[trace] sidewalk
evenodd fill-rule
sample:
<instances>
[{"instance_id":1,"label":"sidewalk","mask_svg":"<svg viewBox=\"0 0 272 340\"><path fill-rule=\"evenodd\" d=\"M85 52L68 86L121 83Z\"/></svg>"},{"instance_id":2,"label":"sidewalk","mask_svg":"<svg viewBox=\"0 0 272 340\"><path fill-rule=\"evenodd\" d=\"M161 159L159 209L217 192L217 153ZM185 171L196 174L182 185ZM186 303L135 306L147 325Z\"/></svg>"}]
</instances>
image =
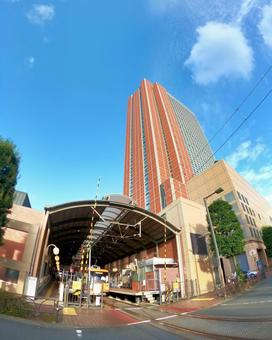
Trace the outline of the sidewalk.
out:
<instances>
[{"instance_id":1,"label":"sidewalk","mask_svg":"<svg viewBox=\"0 0 272 340\"><path fill-rule=\"evenodd\" d=\"M114 309L81 309L69 308L68 313L63 315L63 319L61 324L66 326L83 327L106 327L119 326L123 325L137 321L136 319L121 311ZM71 315L66 315L69 313ZM64 313L66 312L64 309Z\"/></svg>"},{"instance_id":2,"label":"sidewalk","mask_svg":"<svg viewBox=\"0 0 272 340\"><path fill-rule=\"evenodd\" d=\"M90 328L105 327L120 326L140 322L145 319L151 317L152 313L160 312L163 317L168 314L175 314L180 315L198 311L218 305L226 301L226 299L218 296L216 291L190 299L182 300L177 302L163 305L147 304L142 304L138 305L128 304L120 308L115 308L119 305L107 305L105 304L103 309L95 308L64 308L62 320L59 324L64 326L77 327L86 327ZM272 273L268 273L267 277L269 277ZM146 316L150 313L149 317Z\"/></svg>"},{"instance_id":3,"label":"sidewalk","mask_svg":"<svg viewBox=\"0 0 272 340\"><path fill-rule=\"evenodd\" d=\"M177 313L188 313L203 309L209 308L225 301L225 299L221 297L218 297L216 293L215 292L211 292L194 298L183 300L181 300L177 302L165 305L162 305L158 308L162 311L165 311Z\"/></svg>"},{"instance_id":4,"label":"sidewalk","mask_svg":"<svg viewBox=\"0 0 272 340\"><path fill-rule=\"evenodd\" d=\"M138 322L145 318L146 311L152 312L153 311L161 312L162 317L169 313L174 314L172 313L178 314L187 313L201 309L208 308L217 304L225 300L221 298L217 298L214 292L203 296L177 302L165 305L152 305L154 304L134 305L128 304L126 308L112 308L106 305L101 309L89 308L91 309L67 308L63 309L63 318L61 324L65 326L84 327L99 327L120 326ZM132 313L133 310L138 310L138 313Z\"/></svg>"}]
</instances>

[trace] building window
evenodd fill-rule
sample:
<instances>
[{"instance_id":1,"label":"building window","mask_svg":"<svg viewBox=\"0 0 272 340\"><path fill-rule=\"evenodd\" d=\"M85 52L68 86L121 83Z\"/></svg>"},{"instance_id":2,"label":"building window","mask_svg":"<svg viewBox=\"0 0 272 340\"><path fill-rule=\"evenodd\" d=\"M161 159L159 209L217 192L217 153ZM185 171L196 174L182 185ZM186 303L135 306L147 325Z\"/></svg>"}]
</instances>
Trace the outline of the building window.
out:
<instances>
[{"instance_id":1,"label":"building window","mask_svg":"<svg viewBox=\"0 0 272 340\"><path fill-rule=\"evenodd\" d=\"M160 186L161 201L162 205L162 209L164 209L166 206L166 197L164 187L162 183Z\"/></svg>"},{"instance_id":2,"label":"building window","mask_svg":"<svg viewBox=\"0 0 272 340\"><path fill-rule=\"evenodd\" d=\"M254 237L253 231L251 227L249 228L250 230L251 236Z\"/></svg>"},{"instance_id":3,"label":"building window","mask_svg":"<svg viewBox=\"0 0 272 340\"><path fill-rule=\"evenodd\" d=\"M193 254L198 255L208 255L207 247L205 239L201 234L190 233L191 239L192 248Z\"/></svg>"},{"instance_id":4,"label":"building window","mask_svg":"<svg viewBox=\"0 0 272 340\"><path fill-rule=\"evenodd\" d=\"M253 229L254 234L256 238L258 238L256 229Z\"/></svg>"},{"instance_id":5,"label":"building window","mask_svg":"<svg viewBox=\"0 0 272 340\"><path fill-rule=\"evenodd\" d=\"M0 266L0 280L11 283L15 283L15 285L18 281L19 275L19 271L13 269Z\"/></svg>"},{"instance_id":6,"label":"building window","mask_svg":"<svg viewBox=\"0 0 272 340\"><path fill-rule=\"evenodd\" d=\"M250 224L250 222L248 216L245 214L246 219L248 224Z\"/></svg>"},{"instance_id":7,"label":"building window","mask_svg":"<svg viewBox=\"0 0 272 340\"><path fill-rule=\"evenodd\" d=\"M244 212L246 212L246 211L245 207L243 203L241 203L242 207Z\"/></svg>"},{"instance_id":8,"label":"building window","mask_svg":"<svg viewBox=\"0 0 272 340\"><path fill-rule=\"evenodd\" d=\"M226 201L231 202L235 200L235 198L233 192L230 192L228 193L224 196L226 200Z\"/></svg>"},{"instance_id":9,"label":"building window","mask_svg":"<svg viewBox=\"0 0 272 340\"><path fill-rule=\"evenodd\" d=\"M258 216L261 221L261 217L259 213L258 212Z\"/></svg>"}]
</instances>

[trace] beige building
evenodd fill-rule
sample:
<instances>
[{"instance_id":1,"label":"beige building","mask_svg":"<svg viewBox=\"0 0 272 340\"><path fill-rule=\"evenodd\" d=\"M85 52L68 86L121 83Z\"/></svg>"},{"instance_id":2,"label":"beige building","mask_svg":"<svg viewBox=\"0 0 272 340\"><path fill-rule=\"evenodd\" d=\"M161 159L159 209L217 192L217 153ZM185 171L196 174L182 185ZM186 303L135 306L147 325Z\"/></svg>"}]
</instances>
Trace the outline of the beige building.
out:
<instances>
[{"instance_id":1,"label":"beige building","mask_svg":"<svg viewBox=\"0 0 272 340\"><path fill-rule=\"evenodd\" d=\"M262 265L267 265L267 259L261 231L262 226L272 224L272 218L271 207L267 201L259 194L253 188L248 182L224 161L222 160L217 162L209 169L202 174L193 178L188 182L187 187L190 199L203 205L203 198L214 192L217 188L221 187L224 191L220 194L211 196L207 201L208 205L219 198L227 201L231 204L233 209L241 224L246 242L245 249L245 253L238 256L239 263L243 270L257 270Z\"/></svg>"},{"instance_id":2,"label":"beige building","mask_svg":"<svg viewBox=\"0 0 272 340\"><path fill-rule=\"evenodd\" d=\"M12 208L11 212L8 216L9 221L7 227L5 228L4 243L0 248L0 289L2 289L20 294L24 293L26 288L25 284L29 275L31 274L34 263L34 253L35 253L39 236L40 227L44 214L31 208L14 204Z\"/></svg>"},{"instance_id":3,"label":"beige building","mask_svg":"<svg viewBox=\"0 0 272 340\"><path fill-rule=\"evenodd\" d=\"M205 207L200 204L184 198L179 198L166 207L159 215L166 217L169 222L178 227L181 231L179 236L180 240L180 244L176 245L181 247L182 254L181 263L182 280L184 280L187 296L193 296L203 294L214 290L215 285L214 280L214 263L212 257L209 253L206 243L206 237L208 236L208 232Z\"/></svg>"}]
</instances>

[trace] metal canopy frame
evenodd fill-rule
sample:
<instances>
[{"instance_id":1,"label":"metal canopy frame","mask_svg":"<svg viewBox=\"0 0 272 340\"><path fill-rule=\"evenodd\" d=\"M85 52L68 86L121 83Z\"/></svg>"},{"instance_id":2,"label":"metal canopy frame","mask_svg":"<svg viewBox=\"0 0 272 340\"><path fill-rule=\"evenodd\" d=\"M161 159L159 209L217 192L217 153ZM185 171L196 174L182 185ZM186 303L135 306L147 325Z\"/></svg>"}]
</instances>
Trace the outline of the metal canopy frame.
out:
<instances>
[{"instance_id":1,"label":"metal canopy frame","mask_svg":"<svg viewBox=\"0 0 272 340\"><path fill-rule=\"evenodd\" d=\"M164 241L164 231L166 227L166 236L167 240L175 237L181 230L159 216L151 212L133 205L110 201L101 200L94 201L82 201L72 202L44 209L49 213L48 220L48 226L50 229L50 242L54 242L61 250L62 255L61 258L63 264L70 264L72 261L72 257L76 257L81 246L87 247L91 245L92 249L92 259L97 261L102 265L136 253L142 250L152 248ZM90 233L92 215L93 217L93 231Z\"/></svg>"}]
</instances>

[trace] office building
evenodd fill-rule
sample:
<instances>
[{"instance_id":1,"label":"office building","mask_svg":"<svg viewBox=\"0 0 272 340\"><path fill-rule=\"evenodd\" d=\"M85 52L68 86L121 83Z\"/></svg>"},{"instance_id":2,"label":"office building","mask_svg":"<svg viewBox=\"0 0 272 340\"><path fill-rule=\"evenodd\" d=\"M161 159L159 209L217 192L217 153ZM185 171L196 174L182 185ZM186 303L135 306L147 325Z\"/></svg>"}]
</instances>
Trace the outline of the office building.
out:
<instances>
[{"instance_id":1,"label":"office building","mask_svg":"<svg viewBox=\"0 0 272 340\"><path fill-rule=\"evenodd\" d=\"M203 204L203 198L214 192L217 188L221 187L224 191L218 195L211 196L208 200L208 206L216 199L222 199L228 201L231 205L241 225L244 234L245 242L245 252L237 257L242 270L260 270L263 265L267 266L267 259L261 231L262 227L266 225L271 225L272 219L272 209L270 204L240 175L224 161L222 160L217 162L209 169L200 175L192 178L187 184L187 188L190 200Z\"/></svg>"},{"instance_id":2,"label":"office building","mask_svg":"<svg viewBox=\"0 0 272 340\"><path fill-rule=\"evenodd\" d=\"M179 197L188 198L188 194L185 183L195 174L199 174L214 162L212 152L201 128L193 113L172 96L158 83L153 84L147 80L143 80L138 90L129 97L128 104L126 139L124 180L124 194L133 198L139 206L158 213L166 206Z\"/></svg>"}]
</instances>

